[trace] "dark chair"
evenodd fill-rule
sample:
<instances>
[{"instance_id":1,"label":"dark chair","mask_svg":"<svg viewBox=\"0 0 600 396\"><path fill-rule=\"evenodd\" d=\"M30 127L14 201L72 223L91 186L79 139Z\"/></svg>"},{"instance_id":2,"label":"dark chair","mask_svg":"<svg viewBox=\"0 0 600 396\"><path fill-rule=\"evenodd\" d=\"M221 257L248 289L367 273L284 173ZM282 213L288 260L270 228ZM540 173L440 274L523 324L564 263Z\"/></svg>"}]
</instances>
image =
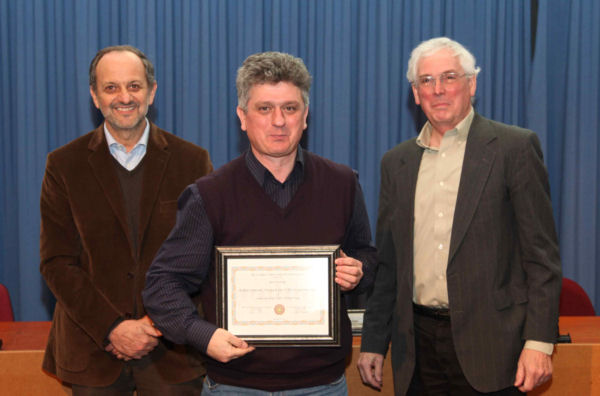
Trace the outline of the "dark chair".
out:
<instances>
[{"instance_id":1,"label":"dark chair","mask_svg":"<svg viewBox=\"0 0 600 396\"><path fill-rule=\"evenodd\" d=\"M559 314L562 316L595 316L595 310L589 297L583 288L579 284L572 280L567 278L563 278L559 309Z\"/></svg>"},{"instance_id":2,"label":"dark chair","mask_svg":"<svg viewBox=\"0 0 600 396\"><path fill-rule=\"evenodd\" d=\"M0 284L0 321L14 321L14 317L8 290L3 284Z\"/></svg>"}]
</instances>

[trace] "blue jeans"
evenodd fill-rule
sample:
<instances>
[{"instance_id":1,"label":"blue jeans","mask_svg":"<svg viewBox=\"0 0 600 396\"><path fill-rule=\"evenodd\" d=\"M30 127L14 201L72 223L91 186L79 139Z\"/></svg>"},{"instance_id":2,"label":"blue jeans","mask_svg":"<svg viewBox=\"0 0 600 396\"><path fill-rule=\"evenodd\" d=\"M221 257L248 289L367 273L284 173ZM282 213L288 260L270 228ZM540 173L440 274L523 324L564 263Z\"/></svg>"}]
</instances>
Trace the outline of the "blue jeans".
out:
<instances>
[{"instance_id":1,"label":"blue jeans","mask_svg":"<svg viewBox=\"0 0 600 396\"><path fill-rule=\"evenodd\" d=\"M251 388L239 387L216 383L207 376L205 378L202 391L202 396L225 395L269 396L348 396L348 391L345 377L343 374L339 379L329 384L305 388L294 389L274 392L270 392Z\"/></svg>"}]
</instances>

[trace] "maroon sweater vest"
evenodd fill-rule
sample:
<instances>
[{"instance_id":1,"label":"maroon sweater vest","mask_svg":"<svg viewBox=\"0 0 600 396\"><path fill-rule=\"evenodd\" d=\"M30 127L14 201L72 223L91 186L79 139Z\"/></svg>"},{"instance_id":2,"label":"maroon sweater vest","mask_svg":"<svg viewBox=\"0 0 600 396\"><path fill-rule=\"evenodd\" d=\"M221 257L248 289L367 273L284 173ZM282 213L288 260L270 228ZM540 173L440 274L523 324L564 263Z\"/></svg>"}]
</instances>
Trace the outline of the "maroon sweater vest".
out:
<instances>
[{"instance_id":1,"label":"maroon sweater vest","mask_svg":"<svg viewBox=\"0 0 600 396\"><path fill-rule=\"evenodd\" d=\"M278 245L307 245L342 244L347 226L352 216L356 186L356 178L351 169L304 151L304 181L287 207L282 209L267 195L247 168L244 155L232 161L213 173L196 181L213 229L214 244L223 246ZM344 373L346 358L350 351L352 342L351 327L342 298L341 317L341 347L323 347L283 348L261 347L245 356L225 364L210 359L206 362L208 377L219 383L273 391L323 385L334 381ZM211 265L208 282L203 286L202 302L206 320L216 324L215 267Z\"/></svg>"}]
</instances>

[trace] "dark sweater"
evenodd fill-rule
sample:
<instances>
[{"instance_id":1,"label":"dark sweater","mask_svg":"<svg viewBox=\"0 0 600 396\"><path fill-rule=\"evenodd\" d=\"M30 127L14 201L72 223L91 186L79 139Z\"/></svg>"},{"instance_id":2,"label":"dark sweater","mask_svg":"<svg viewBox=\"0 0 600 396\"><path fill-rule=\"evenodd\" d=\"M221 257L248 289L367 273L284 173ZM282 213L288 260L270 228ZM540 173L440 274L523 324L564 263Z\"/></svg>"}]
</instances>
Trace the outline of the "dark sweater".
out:
<instances>
[{"instance_id":1,"label":"dark sweater","mask_svg":"<svg viewBox=\"0 0 600 396\"><path fill-rule=\"evenodd\" d=\"M353 211L356 184L356 177L350 169L305 151L304 179L290 203L284 208L279 207L256 181L245 164L243 156L229 163L211 175L196 181L214 232L214 245L296 245L341 244ZM351 347L351 329L346 310L342 305L341 330L341 347L267 348L258 347L254 352L226 364L209 359L207 366L208 376L220 383L272 391L322 385L334 381L344 373L345 361ZM202 298L207 321L216 323L215 302L215 283L214 268L210 269L208 284L203 287Z\"/></svg>"},{"instance_id":2,"label":"dark sweater","mask_svg":"<svg viewBox=\"0 0 600 396\"><path fill-rule=\"evenodd\" d=\"M140 199L142 190L142 182L144 163L143 159L134 169L130 171L123 167L114 157L113 161L122 191L129 231L129 236L131 240L132 251L132 255L135 261L138 261L137 253L138 247L138 238L139 216Z\"/></svg>"}]
</instances>

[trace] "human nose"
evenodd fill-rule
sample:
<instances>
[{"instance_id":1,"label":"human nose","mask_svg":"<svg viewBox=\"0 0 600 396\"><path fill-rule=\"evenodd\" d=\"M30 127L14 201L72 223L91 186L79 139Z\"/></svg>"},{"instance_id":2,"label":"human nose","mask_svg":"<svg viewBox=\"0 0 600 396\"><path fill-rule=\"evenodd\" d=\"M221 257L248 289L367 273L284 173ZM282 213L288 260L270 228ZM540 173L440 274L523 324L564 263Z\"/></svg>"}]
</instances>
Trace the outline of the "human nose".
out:
<instances>
[{"instance_id":1,"label":"human nose","mask_svg":"<svg viewBox=\"0 0 600 396\"><path fill-rule=\"evenodd\" d=\"M272 124L276 126L283 126L285 123L285 117L283 111L279 108L275 108L272 114Z\"/></svg>"},{"instance_id":2,"label":"human nose","mask_svg":"<svg viewBox=\"0 0 600 396\"><path fill-rule=\"evenodd\" d=\"M130 102L132 97L130 93L129 93L127 89L120 89L117 96L118 101L122 103L128 103Z\"/></svg>"},{"instance_id":3,"label":"human nose","mask_svg":"<svg viewBox=\"0 0 600 396\"><path fill-rule=\"evenodd\" d=\"M445 90L445 80L444 82L442 76L439 77L433 80L433 89L435 94L442 94Z\"/></svg>"}]
</instances>

